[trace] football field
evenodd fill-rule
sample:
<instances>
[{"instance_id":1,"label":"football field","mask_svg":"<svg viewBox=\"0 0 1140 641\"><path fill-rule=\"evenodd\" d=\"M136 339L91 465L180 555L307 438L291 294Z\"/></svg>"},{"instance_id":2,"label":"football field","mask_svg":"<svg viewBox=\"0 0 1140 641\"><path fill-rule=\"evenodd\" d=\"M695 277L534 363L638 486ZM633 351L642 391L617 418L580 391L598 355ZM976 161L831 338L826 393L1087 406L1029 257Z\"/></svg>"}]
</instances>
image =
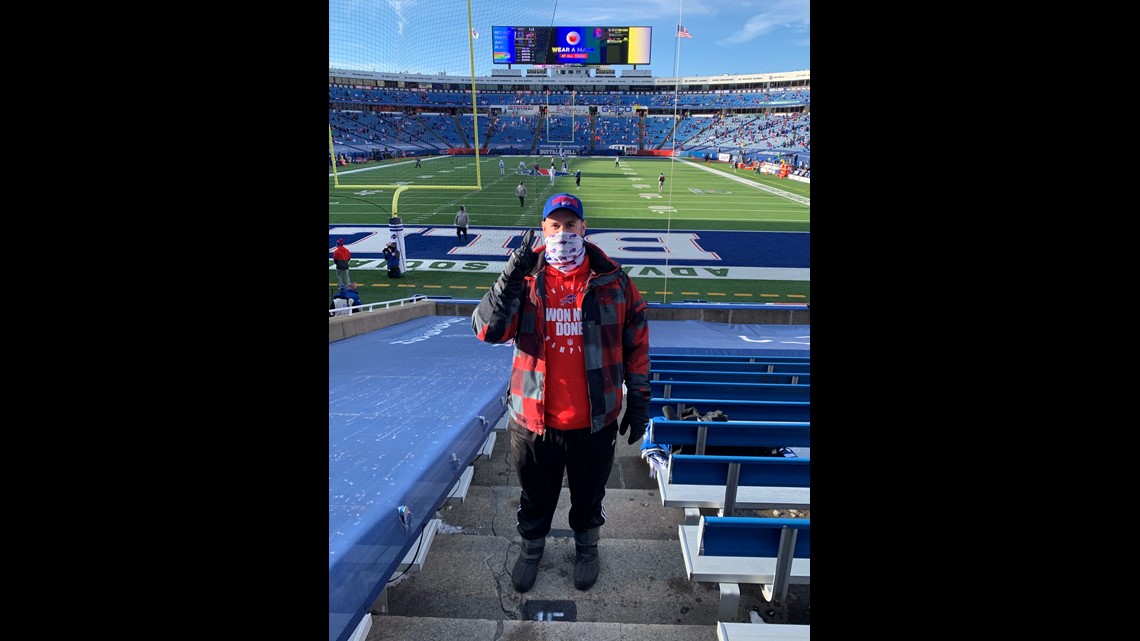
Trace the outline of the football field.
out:
<instances>
[{"instance_id":1,"label":"football field","mask_svg":"<svg viewBox=\"0 0 1140 641\"><path fill-rule=\"evenodd\" d=\"M548 174L551 156L504 156L505 175L499 174L499 156L479 157L482 190L470 188L477 183L474 156L423 157L419 169L411 159L337 167L336 185L329 169L329 248L342 236L353 254L350 273L365 303L397 299L416 294L478 299L489 288L524 229L540 227L543 202L553 193L571 192L583 200L588 225L587 236L624 266L648 301L706 300L712 302L810 302L810 184L733 168L724 163L676 158L621 157L616 167L614 158L566 156L568 175L562 175L560 158L553 183ZM403 223L407 271L401 279L389 279L380 253L392 214L397 214ZM469 241L455 239L454 216L461 204L470 214ZM522 207L514 191L521 180L528 190ZM575 186L574 172L582 170L581 185ZM330 257L330 290L336 288ZM398 186L403 188L394 209L393 197ZM530 174L536 162L545 175ZM658 175L664 173L665 185L659 192ZM520 176L520 161L528 169Z\"/></svg>"}]
</instances>

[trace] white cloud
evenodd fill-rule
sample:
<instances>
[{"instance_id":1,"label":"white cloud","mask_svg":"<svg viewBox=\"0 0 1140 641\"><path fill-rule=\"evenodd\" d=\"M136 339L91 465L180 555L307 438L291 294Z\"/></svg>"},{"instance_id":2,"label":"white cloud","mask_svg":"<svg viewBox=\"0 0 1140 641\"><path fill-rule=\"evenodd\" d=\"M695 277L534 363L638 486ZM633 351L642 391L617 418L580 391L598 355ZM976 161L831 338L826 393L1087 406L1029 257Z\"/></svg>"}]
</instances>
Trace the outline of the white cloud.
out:
<instances>
[{"instance_id":1,"label":"white cloud","mask_svg":"<svg viewBox=\"0 0 1140 641\"><path fill-rule=\"evenodd\" d=\"M739 44L750 41L777 28L786 28L798 31L808 31L810 27L810 2L806 0L779 0L774 3L764 3L764 10L745 21L743 27L718 42L727 45Z\"/></svg>"},{"instance_id":2,"label":"white cloud","mask_svg":"<svg viewBox=\"0 0 1140 641\"><path fill-rule=\"evenodd\" d=\"M386 0L386 4L396 13L398 28L397 34L401 36L403 35L405 25L407 24L407 20L404 16L404 12L413 8L416 4L416 0Z\"/></svg>"}]
</instances>

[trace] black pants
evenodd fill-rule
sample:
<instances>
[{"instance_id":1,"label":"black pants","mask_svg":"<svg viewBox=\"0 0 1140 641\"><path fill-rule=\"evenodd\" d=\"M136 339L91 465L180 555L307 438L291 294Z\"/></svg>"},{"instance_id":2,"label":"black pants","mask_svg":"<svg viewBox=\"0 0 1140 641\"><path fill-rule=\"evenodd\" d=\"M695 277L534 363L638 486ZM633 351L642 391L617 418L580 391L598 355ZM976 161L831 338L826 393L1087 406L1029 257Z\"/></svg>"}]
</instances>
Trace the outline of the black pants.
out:
<instances>
[{"instance_id":1,"label":"black pants","mask_svg":"<svg viewBox=\"0 0 1140 641\"><path fill-rule=\"evenodd\" d=\"M521 537L528 540L543 538L549 533L562 485L563 473L567 477L571 503L568 520L571 530L582 531L601 526L605 521L605 511L602 503L615 455L617 423L612 423L592 434L589 428L564 431L549 429L541 437L509 419L508 431L513 462L521 487L520 505L517 512L517 530Z\"/></svg>"},{"instance_id":2,"label":"black pants","mask_svg":"<svg viewBox=\"0 0 1140 641\"><path fill-rule=\"evenodd\" d=\"M467 227L463 226L457 228L457 238L461 237L465 240L467 240Z\"/></svg>"},{"instance_id":3,"label":"black pants","mask_svg":"<svg viewBox=\"0 0 1140 641\"><path fill-rule=\"evenodd\" d=\"M523 196L519 196L520 203L520 207L523 207L524 205L524 198Z\"/></svg>"}]
</instances>

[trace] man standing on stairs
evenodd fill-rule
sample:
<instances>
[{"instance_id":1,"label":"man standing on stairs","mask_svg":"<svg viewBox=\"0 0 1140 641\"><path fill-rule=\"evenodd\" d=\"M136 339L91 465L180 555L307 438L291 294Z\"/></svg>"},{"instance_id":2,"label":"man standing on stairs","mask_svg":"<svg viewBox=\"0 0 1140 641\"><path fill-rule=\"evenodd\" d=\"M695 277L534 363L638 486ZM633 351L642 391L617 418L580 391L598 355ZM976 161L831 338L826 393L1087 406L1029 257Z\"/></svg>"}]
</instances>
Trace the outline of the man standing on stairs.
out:
<instances>
[{"instance_id":1,"label":"man standing on stairs","mask_svg":"<svg viewBox=\"0 0 1140 641\"><path fill-rule=\"evenodd\" d=\"M523 548L512 570L512 584L519 593L533 588L556 508L565 472L570 494L569 526L573 530L576 548L574 585L586 591L596 583L600 569L598 543L606 515L602 502L615 455L616 438L629 432L628 441L631 445L643 436L648 425L649 379L647 303L622 267L594 244L585 242L586 223L582 201L569 193L558 193L546 200L542 218L543 245L532 250L533 229L528 229L500 275L472 313L472 328L478 338L489 343L515 343L510 386L508 434L513 464L522 489L516 524ZM626 408L623 415L623 383Z\"/></svg>"}]
</instances>

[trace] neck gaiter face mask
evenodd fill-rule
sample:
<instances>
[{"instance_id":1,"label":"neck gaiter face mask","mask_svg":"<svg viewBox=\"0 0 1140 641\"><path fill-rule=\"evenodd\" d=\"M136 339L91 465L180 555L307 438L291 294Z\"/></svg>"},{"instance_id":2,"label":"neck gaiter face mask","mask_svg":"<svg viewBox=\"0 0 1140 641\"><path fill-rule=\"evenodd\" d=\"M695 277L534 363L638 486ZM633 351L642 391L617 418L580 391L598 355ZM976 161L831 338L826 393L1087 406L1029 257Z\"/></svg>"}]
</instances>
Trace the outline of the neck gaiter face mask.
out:
<instances>
[{"instance_id":1,"label":"neck gaiter face mask","mask_svg":"<svg viewBox=\"0 0 1140 641\"><path fill-rule=\"evenodd\" d=\"M584 238L574 233L562 232L545 238L546 247L545 256L548 263L563 273L569 272L581 265L584 259Z\"/></svg>"}]
</instances>

